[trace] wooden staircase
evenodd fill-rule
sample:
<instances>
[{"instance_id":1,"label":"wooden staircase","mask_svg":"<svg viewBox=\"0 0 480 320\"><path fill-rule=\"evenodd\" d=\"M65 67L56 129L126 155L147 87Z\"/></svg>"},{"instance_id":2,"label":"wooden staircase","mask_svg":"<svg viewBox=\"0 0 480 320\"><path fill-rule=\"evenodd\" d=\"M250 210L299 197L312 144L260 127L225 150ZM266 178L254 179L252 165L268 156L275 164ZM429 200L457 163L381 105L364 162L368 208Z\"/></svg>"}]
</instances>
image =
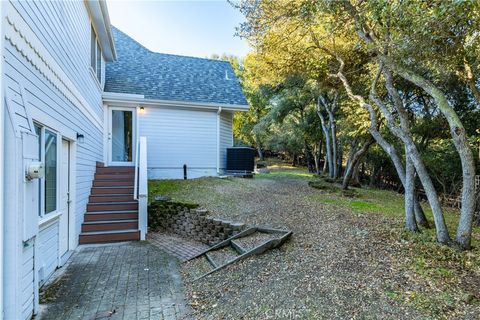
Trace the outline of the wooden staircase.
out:
<instances>
[{"instance_id":1,"label":"wooden staircase","mask_svg":"<svg viewBox=\"0 0 480 320\"><path fill-rule=\"evenodd\" d=\"M81 244L103 243L125 241L135 241L140 239L140 232L138 226L138 201L134 199L134 167L104 167L102 163L97 163L96 171L83 224L82 224L79 242Z\"/></svg>"}]
</instances>

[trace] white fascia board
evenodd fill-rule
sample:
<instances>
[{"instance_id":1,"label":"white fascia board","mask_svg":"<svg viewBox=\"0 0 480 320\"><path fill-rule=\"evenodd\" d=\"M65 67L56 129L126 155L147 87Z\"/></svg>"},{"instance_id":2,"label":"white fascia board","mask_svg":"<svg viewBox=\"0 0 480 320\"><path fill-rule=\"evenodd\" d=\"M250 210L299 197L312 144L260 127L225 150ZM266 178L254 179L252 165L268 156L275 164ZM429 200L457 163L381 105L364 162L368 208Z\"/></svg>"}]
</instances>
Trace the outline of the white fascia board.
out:
<instances>
[{"instance_id":1,"label":"white fascia board","mask_svg":"<svg viewBox=\"0 0 480 320\"><path fill-rule=\"evenodd\" d=\"M98 38L105 60L112 61L116 60L116 53L115 46L113 38L111 31L111 25L109 17L108 10L105 0L85 0L86 7L89 13L95 30L97 34Z\"/></svg>"},{"instance_id":2,"label":"white fascia board","mask_svg":"<svg viewBox=\"0 0 480 320\"><path fill-rule=\"evenodd\" d=\"M250 106L246 105L225 104L219 103L193 102L183 101L168 100L146 99L143 95L139 95L118 93L104 92L102 96L104 103L109 104L123 104L134 104L148 106L156 106L186 108L203 109L207 109L218 110L218 108L222 108L222 110L229 111L248 111Z\"/></svg>"},{"instance_id":3,"label":"white fascia board","mask_svg":"<svg viewBox=\"0 0 480 320\"><path fill-rule=\"evenodd\" d=\"M3 267L4 262L3 261L6 254L4 250L4 156L5 152L4 141L4 125L5 111L4 102L5 104L4 95L4 83L3 79L4 75L3 68L4 70L4 59L0 59L0 64L0 318L4 318L4 313L3 298L4 294ZM4 40L4 24L6 19L4 15L5 9L4 0L0 4L0 38ZM2 40L0 50L0 56L3 57L4 45Z\"/></svg>"}]
</instances>

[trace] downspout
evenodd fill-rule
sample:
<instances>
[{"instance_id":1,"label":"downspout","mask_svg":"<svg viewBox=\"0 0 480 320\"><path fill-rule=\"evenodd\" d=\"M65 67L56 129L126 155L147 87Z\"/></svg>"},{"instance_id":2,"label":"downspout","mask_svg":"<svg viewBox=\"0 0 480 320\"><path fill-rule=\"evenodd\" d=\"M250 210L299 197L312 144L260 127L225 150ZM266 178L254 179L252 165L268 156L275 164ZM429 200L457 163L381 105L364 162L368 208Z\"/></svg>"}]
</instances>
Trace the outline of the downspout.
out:
<instances>
[{"instance_id":1,"label":"downspout","mask_svg":"<svg viewBox=\"0 0 480 320\"><path fill-rule=\"evenodd\" d=\"M220 115L222 111L222 107L219 107L217 113L217 156L216 167L217 175L221 174L220 173Z\"/></svg>"}]
</instances>

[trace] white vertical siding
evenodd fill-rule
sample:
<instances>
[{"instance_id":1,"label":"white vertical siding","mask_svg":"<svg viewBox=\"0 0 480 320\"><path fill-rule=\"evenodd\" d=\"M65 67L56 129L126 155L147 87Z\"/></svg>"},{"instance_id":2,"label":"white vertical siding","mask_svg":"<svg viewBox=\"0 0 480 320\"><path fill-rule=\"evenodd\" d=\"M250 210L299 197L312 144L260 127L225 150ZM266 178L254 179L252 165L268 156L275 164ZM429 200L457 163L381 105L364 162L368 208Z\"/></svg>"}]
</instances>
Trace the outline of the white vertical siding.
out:
<instances>
[{"instance_id":1,"label":"white vertical siding","mask_svg":"<svg viewBox=\"0 0 480 320\"><path fill-rule=\"evenodd\" d=\"M217 150L217 117L216 110L200 110L159 107L145 107L145 112L139 115L139 130L140 136L146 136L148 145L148 160L149 178L153 179L164 178L183 178L183 164L187 165L189 178L216 174Z\"/></svg>"},{"instance_id":2,"label":"white vertical siding","mask_svg":"<svg viewBox=\"0 0 480 320\"><path fill-rule=\"evenodd\" d=\"M34 244L29 242L29 245L23 249L23 263L21 269L22 270L21 274L22 310L22 319L28 319L32 316L34 305L34 270L33 272L34 264Z\"/></svg>"},{"instance_id":3,"label":"white vertical siding","mask_svg":"<svg viewBox=\"0 0 480 320\"><path fill-rule=\"evenodd\" d=\"M233 133L232 129L233 119L233 112L223 111L220 115L220 163L219 167L221 171L226 169L226 156L227 152L226 149L233 146Z\"/></svg>"}]
</instances>

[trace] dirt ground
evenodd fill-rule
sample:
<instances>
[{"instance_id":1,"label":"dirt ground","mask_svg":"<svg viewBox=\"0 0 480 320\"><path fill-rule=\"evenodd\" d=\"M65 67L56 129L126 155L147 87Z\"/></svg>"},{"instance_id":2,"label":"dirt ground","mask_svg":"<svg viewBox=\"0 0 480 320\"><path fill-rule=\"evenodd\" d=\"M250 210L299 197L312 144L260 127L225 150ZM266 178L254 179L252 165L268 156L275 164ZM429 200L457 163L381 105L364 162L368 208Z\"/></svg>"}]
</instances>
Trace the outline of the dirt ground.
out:
<instances>
[{"instance_id":1,"label":"dirt ground","mask_svg":"<svg viewBox=\"0 0 480 320\"><path fill-rule=\"evenodd\" d=\"M370 207L357 210L340 205L346 201L351 201L308 186L311 176L301 171L281 171L270 174L263 174L251 179L203 179L174 183L152 191L172 195L175 199L198 203L211 211L211 215L256 226L291 229L294 235L282 247L232 265L211 275L194 282L190 275L197 266L194 260L182 266L189 303L194 312L192 317L198 319L348 319L478 319L480 311L478 285L480 277L478 267L462 269L452 277L447 273L436 278L427 267L417 268L418 258L412 251L422 247L416 247L416 241L403 236L401 215L365 213ZM456 276L461 272L468 286L457 286L463 281ZM391 199L398 202L401 198L392 193ZM436 244L424 248L436 248Z\"/></svg>"}]
</instances>

